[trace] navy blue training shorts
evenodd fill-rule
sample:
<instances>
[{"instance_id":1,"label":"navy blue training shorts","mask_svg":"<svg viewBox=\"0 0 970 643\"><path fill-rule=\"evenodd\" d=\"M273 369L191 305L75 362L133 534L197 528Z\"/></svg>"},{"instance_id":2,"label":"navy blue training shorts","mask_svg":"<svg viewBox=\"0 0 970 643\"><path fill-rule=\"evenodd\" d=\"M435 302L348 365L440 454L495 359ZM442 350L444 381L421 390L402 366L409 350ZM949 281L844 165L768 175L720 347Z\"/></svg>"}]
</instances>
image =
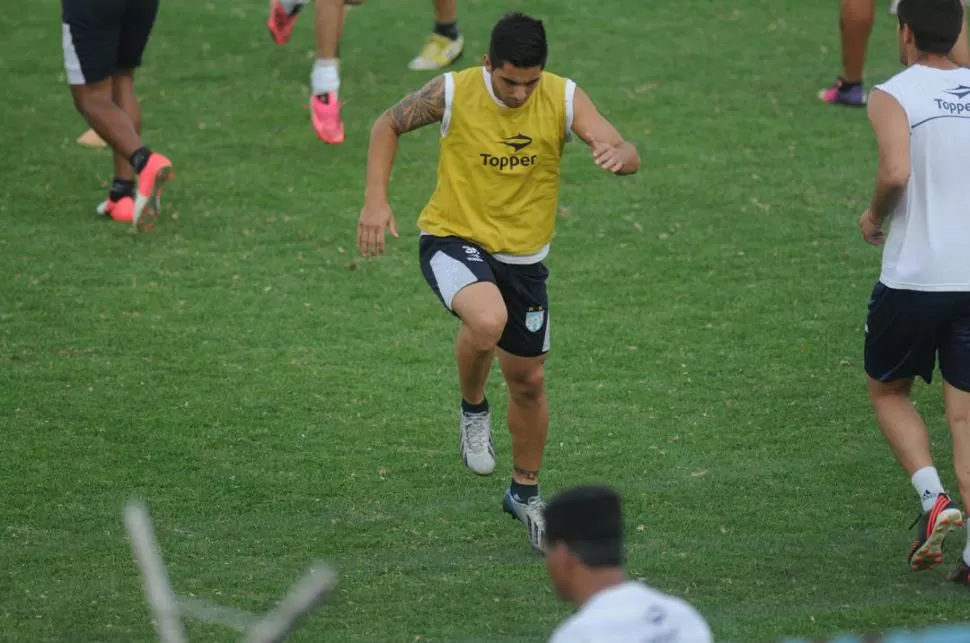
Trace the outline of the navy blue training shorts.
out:
<instances>
[{"instance_id":1,"label":"navy blue training shorts","mask_svg":"<svg viewBox=\"0 0 970 643\"><path fill-rule=\"evenodd\" d=\"M944 380L959 390L970 392L970 292L931 292L893 289L878 281L869 299L865 341L865 371L871 378L883 382L920 377L930 384L937 360Z\"/></svg>"},{"instance_id":2,"label":"navy blue training shorts","mask_svg":"<svg viewBox=\"0 0 970 643\"><path fill-rule=\"evenodd\" d=\"M499 261L477 244L455 237L439 237L422 234L419 244L419 260L424 277L444 306L454 314L451 301L461 289L475 282L493 282L500 292L507 308L508 321L497 346L511 354L522 357L541 356L549 351L550 341L547 287L548 270L542 262L526 265L507 264Z\"/></svg>"},{"instance_id":3,"label":"navy blue training shorts","mask_svg":"<svg viewBox=\"0 0 970 643\"><path fill-rule=\"evenodd\" d=\"M62 10L62 41L66 74L69 85L85 85L100 82L123 70L135 69L141 66L142 58L155 22L159 6L159 0L61 0Z\"/></svg>"}]
</instances>

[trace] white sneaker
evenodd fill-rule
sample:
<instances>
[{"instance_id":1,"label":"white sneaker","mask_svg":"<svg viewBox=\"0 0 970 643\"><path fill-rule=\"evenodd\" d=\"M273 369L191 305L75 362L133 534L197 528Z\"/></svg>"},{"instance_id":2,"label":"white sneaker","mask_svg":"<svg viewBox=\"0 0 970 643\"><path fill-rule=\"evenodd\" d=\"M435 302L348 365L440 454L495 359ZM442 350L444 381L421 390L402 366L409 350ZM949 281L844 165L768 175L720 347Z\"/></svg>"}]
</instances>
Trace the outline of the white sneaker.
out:
<instances>
[{"instance_id":1,"label":"white sneaker","mask_svg":"<svg viewBox=\"0 0 970 643\"><path fill-rule=\"evenodd\" d=\"M521 502L511 494L511 489L506 493L503 503L503 509L513 517L521 521L527 528L529 539L533 549L539 552L544 552L544 544L545 528L544 513L546 506L539 495L534 496L526 502Z\"/></svg>"},{"instance_id":2,"label":"white sneaker","mask_svg":"<svg viewBox=\"0 0 970 643\"><path fill-rule=\"evenodd\" d=\"M467 413L461 409L460 414L460 454L463 461L470 470L479 475L488 475L492 473L495 467L495 457L491 437L490 415L487 411L483 413Z\"/></svg>"}]
</instances>

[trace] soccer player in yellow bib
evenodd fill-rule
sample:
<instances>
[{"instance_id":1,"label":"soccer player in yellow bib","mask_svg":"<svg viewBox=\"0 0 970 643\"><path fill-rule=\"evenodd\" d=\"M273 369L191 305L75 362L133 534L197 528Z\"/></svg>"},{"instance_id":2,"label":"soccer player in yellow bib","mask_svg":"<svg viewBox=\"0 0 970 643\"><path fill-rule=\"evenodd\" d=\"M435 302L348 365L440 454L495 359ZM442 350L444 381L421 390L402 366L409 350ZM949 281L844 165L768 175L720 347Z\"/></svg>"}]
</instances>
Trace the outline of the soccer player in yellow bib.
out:
<instances>
[{"instance_id":1,"label":"soccer player in yellow bib","mask_svg":"<svg viewBox=\"0 0 970 643\"><path fill-rule=\"evenodd\" d=\"M548 432L548 409L544 383L544 363L550 347L549 309L546 289L547 269L544 263L554 231L560 179L560 163L564 145L575 133L589 145L596 165L615 174L632 174L640 168L639 154L596 109L588 96L570 80L545 71L548 48L543 22L520 13L509 13L494 26L483 66L440 75L387 110L373 125L370 141L366 193L356 240L364 256L383 254L386 229L397 237L396 223L388 202L388 183L401 134L434 123L441 123L437 188L418 219L420 264L426 280L445 307L462 321L455 346L461 396L460 453L465 465L476 474L488 475L496 468L485 383L496 355L509 391L508 425L512 438L513 478L502 508L526 525L532 547L541 551L544 532L543 504L539 494L538 477Z\"/></svg>"}]
</instances>

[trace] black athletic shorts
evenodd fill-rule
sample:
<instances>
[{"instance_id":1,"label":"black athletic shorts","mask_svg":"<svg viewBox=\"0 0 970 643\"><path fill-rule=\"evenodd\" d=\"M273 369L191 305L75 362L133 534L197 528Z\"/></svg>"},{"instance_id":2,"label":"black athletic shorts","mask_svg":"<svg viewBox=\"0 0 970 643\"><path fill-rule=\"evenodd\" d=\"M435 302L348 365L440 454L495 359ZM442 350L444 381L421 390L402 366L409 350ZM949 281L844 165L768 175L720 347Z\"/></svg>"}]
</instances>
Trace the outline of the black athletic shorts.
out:
<instances>
[{"instance_id":1,"label":"black athletic shorts","mask_svg":"<svg viewBox=\"0 0 970 643\"><path fill-rule=\"evenodd\" d=\"M83 85L96 83L110 77L121 70L134 69L141 65L142 57L155 22L160 0L62 0L62 37L67 80L70 85Z\"/></svg>"},{"instance_id":2,"label":"black athletic shorts","mask_svg":"<svg viewBox=\"0 0 970 643\"><path fill-rule=\"evenodd\" d=\"M892 289L878 281L869 300L865 340L865 370L870 377L882 382L919 377L930 383L938 358L941 372L945 381L960 390L970 392L970 292L930 292Z\"/></svg>"},{"instance_id":3,"label":"black athletic shorts","mask_svg":"<svg viewBox=\"0 0 970 643\"><path fill-rule=\"evenodd\" d=\"M548 352L550 345L548 302L546 284L549 273L544 264L515 265L500 262L475 243L455 237L440 237L422 234L419 244L419 258L424 277L446 308L454 314L451 301L461 289L475 282L490 282L495 284L502 295L507 309L508 319L505 329L498 343L499 347L511 354L522 357L540 356Z\"/></svg>"}]
</instances>

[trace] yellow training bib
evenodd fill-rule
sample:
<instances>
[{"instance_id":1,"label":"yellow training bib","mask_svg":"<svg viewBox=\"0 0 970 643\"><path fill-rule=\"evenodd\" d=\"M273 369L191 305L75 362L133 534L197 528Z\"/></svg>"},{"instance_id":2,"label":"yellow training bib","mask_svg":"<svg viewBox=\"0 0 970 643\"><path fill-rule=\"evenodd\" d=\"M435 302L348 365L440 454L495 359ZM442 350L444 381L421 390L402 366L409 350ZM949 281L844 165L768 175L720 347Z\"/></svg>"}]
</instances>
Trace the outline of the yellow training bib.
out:
<instances>
[{"instance_id":1,"label":"yellow training bib","mask_svg":"<svg viewBox=\"0 0 970 643\"><path fill-rule=\"evenodd\" d=\"M436 189L419 217L418 225L423 232L437 236L456 236L476 243L500 259L525 262L542 260L554 233L560 181L560 162L565 142L570 138L574 82L544 71L538 85L526 103L518 108L507 107L494 96L489 75L483 66L446 74L446 107L442 125Z\"/></svg>"}]
</instances>

